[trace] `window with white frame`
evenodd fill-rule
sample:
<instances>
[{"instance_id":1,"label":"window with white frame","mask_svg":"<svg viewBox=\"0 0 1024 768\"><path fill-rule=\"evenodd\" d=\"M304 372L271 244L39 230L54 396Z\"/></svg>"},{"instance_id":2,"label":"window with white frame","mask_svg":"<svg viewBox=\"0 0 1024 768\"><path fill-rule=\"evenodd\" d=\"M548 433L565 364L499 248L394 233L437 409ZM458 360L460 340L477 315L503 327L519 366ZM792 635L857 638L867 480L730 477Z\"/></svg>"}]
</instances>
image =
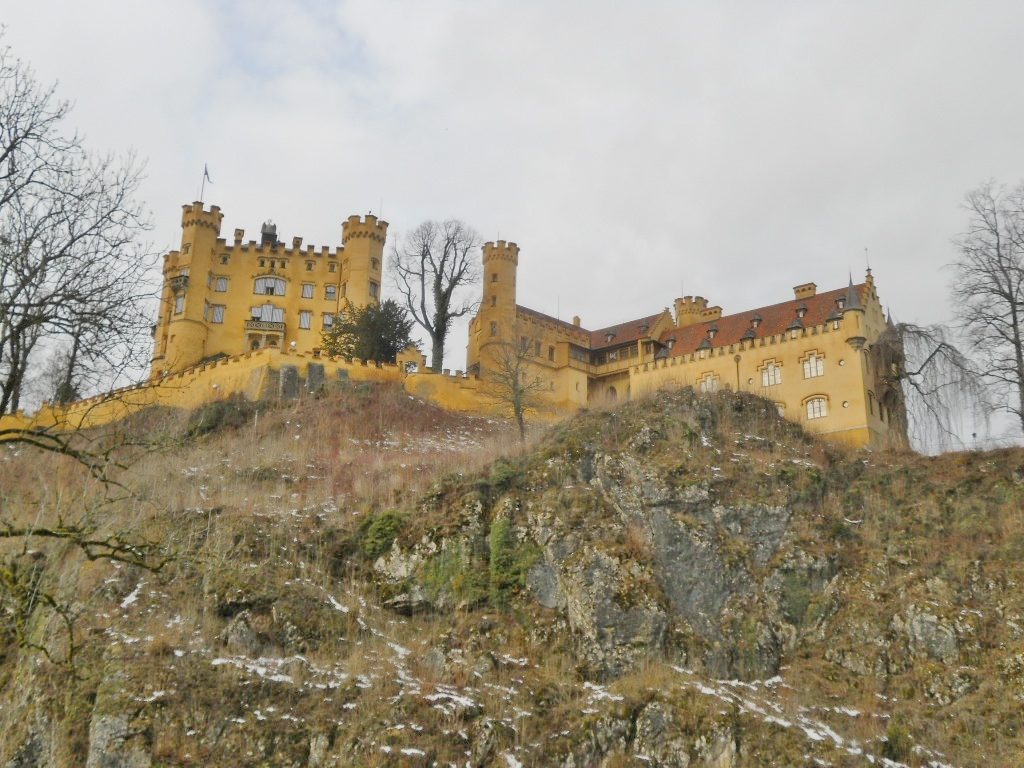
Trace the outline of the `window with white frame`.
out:
<instances>
[{"instance_id":1,"label":"window with white frame","mask_svg":"<svg viewBox=\"0 0 1024 768\"><path fill-rule=\"evenodd\" d=\"M253 320L257 320L265 322L271 322L284 323L284 310L271 304L265 304L261 306L255 306L251 308L251 316Z\"/></svg>"},{"instance_id":2,"label":"window with white frame","mask_svg":"<svg viewBox=\"0 0 1024 768\"><path fill-rule=\"evenodd\" d=\"M310 329L311 325L312 315L312 311L300 311L299 316L299 327L302 329Z\"/></svg>"},{"instance_id":3,"label":"window with white frame","mask_svg":"<svg viewBox=\"0 0 1024 768\"><path fill-rule=\"evenodd\" d=\"M329 300L335 300L337 297L337 287L334 285L326 285L325 288L325 298Z\"/></svg>"},{"instance_id":4,"label":"window with white frame","mask_svg":"<svg viewBox=\"0 0 1024 768\"><path fill-rule=\"evenodd\" d=\"M322 329L326 331L333 328L335 318L333 314L329 313L325 313L322 318Z\"/></svg>"},{"instance_id":5,"label":"window with white frame","mask_svg":"<svg viewBox=\"0 0 1024 768\"><path fill-rule=\"evenodd\" d=\"M261 295L267 295L284 296L286 283L282 278L267 276L256 278L254 288L254 293Z\"/></svg>"},{"instance_id":6,"label":"window with white frame","mask_svg":"<svg viewBox=\"0 0 1024 768\"><path fill-rule=\"evenodd\" d=\"M211 323L218 324L222 324L224 321L225 309L226 309L225 305L209 305L209 318Z\"/></svg>"},{"instance_id":7,"label":"window with white frame","mask_svg":"<svg viewBox=\"0 0 1024 768\"><path fill-rule=\"evenodd\" d=\"M315 288L314 284L310 283L303 283L301 290L301 297L304 299L310 299L314 298L314 292Z\"/></svg>"},{"instance_id":8,"label":"window with white frame","mask_svg":"<svg viewBox=\"0 0 1024 768\"><path fill-rule=\"evenodd\" d=\"M782 379L781 374L781 367L776 361L768 361L761 370L762 387L769 387L781 384Z\"/></svg>"},{"instance_id":9,"label":"window with white frame","mask_svg":"<svg viewBox=\"0 0 1024 768\"><path fill-rule=\"evenodd\" d=\"M828 408L827 399L823 397L815 397L810 399L806 403L806 411L808 420L822 418L827 416Z\"/></svg>"},{"instance_id":10,"label":"window with white frame","mask_svg":"<svg viewBox=\"0 0 1024 768\"><path fill-rule=\"evenodd\" d=\"M214 287L215 292L227 292L228 288L228 278L222 276L216 278L215 282Z\"/></svg>"},{"instance_id":11,"label":"window with white frame","mask_svg":"<svg viewBox=\"0 0 1024 768\"><path fill-rule=\"evenodd\" d=\"M719 387L719 378L715 375L711 374L701 379L699 383L699 391L702 393L713 393L717 391Z\"/></svg>"},{"instance_id":12,"label":"window with white frame","mask_svg":"<svg viewBox=\"0 0 1024 768\"><path fill-rule=\"evenodd\" d=\"M805 379L813 378L823 376L824 370L824 358L816 353L811 353L803 363L803 374Z\"/></svg>"},{"instance_id":13,"label":"window with white frame","mask_svg":"<svg viewBox=\"0 0 1024 768\"><path fill-rule=\"evenodd\" d=\"M174 310L174 314L181 314L184 309L185 298L184 294L179 294L175 296Z\"/></svg>"}]
</instances>

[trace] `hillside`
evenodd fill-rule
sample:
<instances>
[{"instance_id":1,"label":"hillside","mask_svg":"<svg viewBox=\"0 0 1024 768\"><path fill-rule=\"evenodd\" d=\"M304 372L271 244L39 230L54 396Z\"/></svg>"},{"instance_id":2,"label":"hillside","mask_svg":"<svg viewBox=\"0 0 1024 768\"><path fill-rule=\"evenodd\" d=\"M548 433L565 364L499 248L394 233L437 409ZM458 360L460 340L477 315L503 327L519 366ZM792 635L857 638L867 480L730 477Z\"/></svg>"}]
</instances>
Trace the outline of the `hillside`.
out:
<instances>
[{"instance_id":1,"label":"hillside","mask_svg":"<svg viewBox=\"0 0 1024 768\"><path fill-rule=\"evenodd\" d=\"M52 610L3 595L5 617L22 619L23 637L48 648L51 660L9 630L0 640L0 765L15 766L593 766L1010 766L1024 763L1024 534L1024 450L928 457L850 452L810 439L762 400L724 393L703 399L684 389L582 416L538 434L521 450L507 424L445 413L389 387L362 384L295 406L220 405L191 416L143 413L124 428L159 444L158 451L123 450L134 462L120 477L129 490L101 487L76 464L8 449L0 457L0 496L5 520L50 525L88 517L98 530L157 543L173 557L160 572L84 557L78 548L41 541L4 543L6 573L31 573L32 588L58 597L74 611L75 658L68 665L66 626Z\"/></svg>"}]
</instances>

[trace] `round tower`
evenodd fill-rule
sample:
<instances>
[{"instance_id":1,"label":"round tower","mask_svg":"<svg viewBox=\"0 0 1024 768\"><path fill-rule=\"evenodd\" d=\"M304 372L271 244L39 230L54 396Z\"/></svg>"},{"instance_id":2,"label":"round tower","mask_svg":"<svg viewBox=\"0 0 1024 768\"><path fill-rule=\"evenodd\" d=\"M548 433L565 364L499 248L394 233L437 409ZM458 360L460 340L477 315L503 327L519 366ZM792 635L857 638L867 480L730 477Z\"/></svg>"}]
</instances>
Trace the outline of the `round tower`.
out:
<instances>
[{"instance_id":1,"label":"round tower","mask_svg":"<svg viewBox=\"0 0 1024 768\"><path fill-rule=\"evenodd\" d=\"M383 255L388 223L369 213L364 219L357 215L349 216L342 226L342 271L339 279L340 285L339 298L357 306L365 306L371 303L379 303L381 290Z\"/></svg>"},{"instance_id":2,"label":"round tower","mask_svg":"<svg viewBox=\"0 0 1024 768\"><path fill-rule=\"evenodd\" d=\"M482 369L487 367L485 351L488 345L513 341L513 330L516 314L516 278L519 248L515 242L498 241L484 243L482 250L483 274L481 304L472 329L477 349L468 349L467 364L471 370L478 363Z\"/></svg>"},{"instance_id":3,"label":"round tower","mask_svg":"<svg viewBox=\"0 0 1024 768\"><path fill-rule=\"evenodd\" d=\"M186 368L204 359L207 332L205 306L208 299L207 276L211 267L223 217L219 207L213 204L207 211L201 201L183 206L182 221L182 237L180 250L170 252L164 257L162 301L155 336L155 347L153 359L153 373L172 372Z\"/></svg>"}]
</instances>

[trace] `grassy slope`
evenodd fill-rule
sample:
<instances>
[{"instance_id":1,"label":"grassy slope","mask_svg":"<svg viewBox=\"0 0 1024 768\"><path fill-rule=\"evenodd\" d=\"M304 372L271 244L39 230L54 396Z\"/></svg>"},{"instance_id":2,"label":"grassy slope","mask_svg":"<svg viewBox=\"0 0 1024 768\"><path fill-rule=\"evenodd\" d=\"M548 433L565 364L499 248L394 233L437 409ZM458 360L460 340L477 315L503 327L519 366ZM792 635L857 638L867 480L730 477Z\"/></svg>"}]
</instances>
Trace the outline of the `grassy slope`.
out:
<instances>
[{"instance_id":1,"label":"grassy slope","mask_svg":"<svg viewBox=\"0 0 1024 768\"><path fill-rule=\"evenodd\" d=\"M1024 693L1021 579L1024 556L1024 451L937 457L862 455L822 447L762 409L723 397L709 405L706 425L682 416L670 399L587 415L554 431L520 457L513 434L503 424L445 414L389 388L355 386L323 400L269 411L214 414L214 421L238 424L182 440L190 425L174 416L153 413L132 428L169 439L165 451L141 457L125 477L135 493L111 505L78 468L56 458L6 452L0 460L3 513L14 520L91 517L104 530L126 530L172 547L181 557L161 576L82 559L79 553L48 544L12 558L42 566L45 581L79 609L77 677L5 643L0 671L0 762L9 758L42 721L53 732L60 762L80 765L87 746L89 718L129 712L138 740L164 765L305 763L323 752L325 765L463 764L469 752L484 765L514 755L525 764L546 765L602 732L615 753L615 723L627 721L651 701L665 701L683 735L742 734L744 764L803 764L812 756L840 765L863 762L830 738L814 739L826 725L878 755L886 735L940 751L954 765L1014 765L1021 755L1020 722ZM808 604L796 588L787 598L800 615L801 637L783 672L783 682L749 687L706 680L674 668L653 653L649 663L605 687L586 684L562 619L519 596L497 608L485 573L474 591L475 609L406 618L382 610L370 567L383 514L395 509L403 522L398 539L414 544L425 531L449 525L468 487L487 490L489 504L511 495L558 493L564 478L551 478L552 459L567 466L588 451L633 451L645 429L654 433L643 459L687 484L705 483L724 505L756 500L790 504L796 509L794 531L806 550L840 562L840 589L829 606ZM964 640L950 663L914 655L891 625L911 604L955 625ZM59 653L67 639L41 611L34 616L36 634ZM643 545L624 532L609 542L619 556L643 559ZM587 501L577 492L561 500L579 525L588 525ZM910 753L908 764L925 764L928 755Z\"/></svg>"}]
</instances>

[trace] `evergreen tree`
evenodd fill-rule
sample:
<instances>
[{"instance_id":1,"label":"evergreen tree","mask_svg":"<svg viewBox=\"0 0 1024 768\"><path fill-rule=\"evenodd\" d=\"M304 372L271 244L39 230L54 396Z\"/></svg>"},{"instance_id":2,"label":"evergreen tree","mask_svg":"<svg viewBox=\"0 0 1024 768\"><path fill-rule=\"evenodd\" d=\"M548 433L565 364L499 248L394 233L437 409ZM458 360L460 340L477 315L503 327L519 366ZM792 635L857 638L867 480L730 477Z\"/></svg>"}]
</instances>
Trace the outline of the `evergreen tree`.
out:
<instances>
[{"instance_id":1,"label":"evergreen tree","mask_svg":"<svg viewBox=\"0 0 1024 768\"><path fill-rule=\"evenodd\" d=\"M410 336L413 324L406 311L395 301L387 300L379 304L370 304L364 307L352 307L338 314L332 327L323 333L323 351L329 355L381 362L394 363L398 354L410 346L419 346Z\"/></svg>"}]
</instances>

